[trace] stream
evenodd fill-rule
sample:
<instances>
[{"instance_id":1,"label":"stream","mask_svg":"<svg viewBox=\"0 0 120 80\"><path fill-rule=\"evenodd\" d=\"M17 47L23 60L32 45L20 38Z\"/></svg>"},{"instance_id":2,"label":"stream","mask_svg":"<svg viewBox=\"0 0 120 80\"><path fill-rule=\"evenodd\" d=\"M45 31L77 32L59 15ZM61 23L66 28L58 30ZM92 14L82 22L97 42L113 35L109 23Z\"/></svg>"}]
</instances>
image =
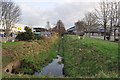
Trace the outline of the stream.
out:
<instances>
[{"instance_id":1,"label":"stream","mask_svg":"<svg viewBox=\"0 0 120 80\"><path fill-rule=\"evenodd\" d=\"M57 55L57 58L53 59L51 63L50 63L41 70L41 72L35 72L34 75L37 76L44 76L57 77L64 77L63 72L64 64L62 62L62 57L59 55Z\"/></svg>"}]
</instances>

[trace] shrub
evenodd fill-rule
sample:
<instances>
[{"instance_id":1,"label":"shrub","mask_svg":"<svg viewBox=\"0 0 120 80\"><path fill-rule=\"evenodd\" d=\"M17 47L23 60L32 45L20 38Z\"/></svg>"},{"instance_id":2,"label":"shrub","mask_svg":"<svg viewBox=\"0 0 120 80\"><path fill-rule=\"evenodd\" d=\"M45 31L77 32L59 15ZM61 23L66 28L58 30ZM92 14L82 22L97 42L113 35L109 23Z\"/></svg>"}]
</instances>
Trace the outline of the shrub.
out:
<instances>
[{"instance_id":1,"label":"shrub","mask_svg":"<svg viewBox=\"0 0 120 80\"><path fill-rule=\"evenodd\" d=\"M32 31L29 27L26 26L25 29L26 32L22 32L17 35L16 39L22 41L20 40L25 41L29 41L34 39L35 37L34 33Z\"/></svg>"}]
</instances>

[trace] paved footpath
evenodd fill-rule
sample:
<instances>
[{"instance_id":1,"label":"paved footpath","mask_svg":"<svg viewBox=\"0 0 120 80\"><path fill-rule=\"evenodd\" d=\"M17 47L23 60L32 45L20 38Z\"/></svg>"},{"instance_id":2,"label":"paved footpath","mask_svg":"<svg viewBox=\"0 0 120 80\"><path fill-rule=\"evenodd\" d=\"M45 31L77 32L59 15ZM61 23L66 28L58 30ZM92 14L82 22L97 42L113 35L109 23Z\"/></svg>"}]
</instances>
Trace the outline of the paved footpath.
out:
<instances>
[{"instance_id":1,"label":"paved footpath","mask_svg":"<svg viewBox=\"0 0 120 80\"><path fill-rule=\"evenodd\" d=\"M103 39L104 39L104 36L89 36L92 38ZM109 40L114 41L114 36L111 36L111 39Z\"/></svg>"},{"instance_id":2,"label":"paved footpath","mask_svg":"<svg viewBox=\"0 0 120 80\"><path fill-rule=\"evenodd\" d=\"M10 37L9 36L8 41L13 42L11 41L15 41L15 37ZM4 37L5 38L0 37L0 42L6 42L6 38Z\"/></svg>"}]
</instances>

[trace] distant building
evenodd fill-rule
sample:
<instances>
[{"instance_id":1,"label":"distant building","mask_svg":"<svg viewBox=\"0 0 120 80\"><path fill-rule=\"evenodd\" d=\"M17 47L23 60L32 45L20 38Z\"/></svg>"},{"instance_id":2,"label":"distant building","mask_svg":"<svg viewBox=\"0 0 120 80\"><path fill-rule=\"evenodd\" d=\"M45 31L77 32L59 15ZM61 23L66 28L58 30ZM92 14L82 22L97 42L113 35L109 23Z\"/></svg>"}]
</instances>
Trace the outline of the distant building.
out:
<instances>
[{"instance_id":1,"label":"distant building","mask_svg":"<svg viewBox=\"0 0 120 80\"><path fill-rule=\"evenodd\" d=\"M76 31L75 26L72 26L74 27L69 27L71 28L67 29L67 32L76 32L75 29Z\"/></svg>"},{"instance_id":2,"label":"distant building","mask_svg":"<svg viewBox=\"0 0 120 80\"><path fill-rule=\"evenodd\" d=\"M29 25L17 24L15 24L15 27L11 30L16 33L19 32L25 32L24 28Z\"/></svg>"},{"instance_id":3,"label":"distant building","mask_svg":"<svg viewBox=\"0 0 120 80\"><path fill-rule=\"evenodd\" d=\"M17 34L19 32L25 32L24 28L26 28L24 27L28 25L19 24L15 24L12 29L10 33L10 36L14 35L12 34ZM1 25L0 30L0 37L5 37L5 30Z\"/></svg>"},{"instance_id":4,"label":"distant building","mask_svg":"<svg viewBox=\"0 0 120 80\"><path fill-rule=\"evenodd\" d=\"M46 29L42 27L38 26L37 27L33 27L32 30L35 34L37 36L41 36L50 37L51 36L51 32L50 32Z\"/></svg>"},{"instance_id":5,"label":"distant building","mask_svg":"<svg viewBox=\"0 0 120 80\"><path fill-rule=\"evenodd\" d=\"M68 27L67 32L69 34L76 34L76 27L74 26L69 28Z\"/></svg>"},{"instance_id":6,"label":"distant building","mask_svg":"<svg viewBox=\"0 0 120 80\"><path fill-rule=\"evenodd\" d=\"M67 29L67 33L69 34L73 34L84 35L84 30L79 28L78 30L78 26L72 26L74 27L69 27L71 28Z\"/></svg>"}]
</instances>

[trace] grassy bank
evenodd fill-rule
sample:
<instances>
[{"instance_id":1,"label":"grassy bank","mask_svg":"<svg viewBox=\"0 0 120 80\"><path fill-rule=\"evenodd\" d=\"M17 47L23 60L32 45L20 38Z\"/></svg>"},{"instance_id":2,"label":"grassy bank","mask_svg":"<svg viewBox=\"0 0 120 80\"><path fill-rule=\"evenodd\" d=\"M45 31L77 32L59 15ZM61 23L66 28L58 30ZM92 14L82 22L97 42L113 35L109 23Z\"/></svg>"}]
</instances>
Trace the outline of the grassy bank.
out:
<instances>
[{"instance_id":1,"label":"grassy bank","mask_svg":"<svg viewBox=\"0 0 120 80\"><path fill-rule=\"evenodd\" d=\"M64 37L62 42L64 50L63 50L64 66L65 64L64 69L65 75L68 77L117 77L118 75L118 64L117 66L118 60L118 44L113 42L111 42L100 40L88 38L82 39L78 39L78 36L75 36L69 35Z\"/></svg>"},{"instance_id":2,"label":"grassy bank","mask_svg":"<svg viewBox=\"0 0 120 80\"><path fill-rule=\"evenodd\" d=\"M41 40L37 40L30 42L23 42L7 43L3 44L3 56L2 54L3 60L3 67L4 67L10 63L11 62L16 60L20 60L22 64L21 65L19 71L22 74L31 74L35 72L33 71L41 71L42 68L46 65L57 55L56 51L58 47L58 37L55 35L54 35L50 38L45 38ZM9 75L5 74L5 75L2 76L5 77L22 77L20 74L20 76L16 74L17 75ZM32 76L26 76L29 77L34 77Z\"/></svg>"},{"instance_id":3,"label":"grassy bank","mask_svg":"<svg viewBox=\"0 0 120 80\"><path fill-rule=\"evenodd\" d=\"M15 48L16 48L23 45L25 42L5 42L7 43L2 43L2 66L3 68L11 62L15 60L15 55L14 54L16 53L13 53Z\"/></svg>"},{"instance_id":4,"label":"grassy bank","mask_svg":"<svg viewBox=\"0 0 120 80\"><path fill-rule=\"evenodd\" d=\"M2 48L4 49L4 48L16 46L22 44L24 44L24 42L20 41L22 42L7 42L2 44Z\"/></svg>"}]
</instances>

